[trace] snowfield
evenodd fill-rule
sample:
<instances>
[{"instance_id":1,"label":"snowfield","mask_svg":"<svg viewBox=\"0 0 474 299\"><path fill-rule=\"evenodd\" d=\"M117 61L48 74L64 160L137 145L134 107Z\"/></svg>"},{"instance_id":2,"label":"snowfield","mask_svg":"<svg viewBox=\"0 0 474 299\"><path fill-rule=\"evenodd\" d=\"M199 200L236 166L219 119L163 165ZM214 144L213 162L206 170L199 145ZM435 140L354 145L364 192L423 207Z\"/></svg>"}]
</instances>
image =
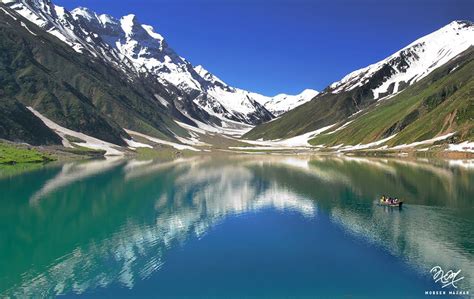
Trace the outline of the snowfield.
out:
<instances>
[{"instance_id":1,"label":"snowfield","mask_svg":"<svg viewBox=\"0 0 474 299\"><path fill-rule=\"evenodd\" d=\"M337 124L333 124L307 133L286 139L274 140L265 141L261 140L238 140L252 145L257 145L254 147L232 147L232 149L253 149L257 150L262 149L302 149L309 148L313 147L307 142L312 138L321 133L335 126ZM319 147L321 146L314 146Z\"/></svg>"},{"instance_id":2,"label":"snowfield","mask_svg":"<svg viewBox=\"0 0 474 299\"><path fill-rule=\"evenodd\" d=\"M465 142L458 144L449 144L447 150L451 151L460 152L469 152L474 153L474 142L465 141Z\"/></svg>"},{"instance_id":3,"label":"snowfield","mask_svg":"<svg viewBox=\"0 0 474 299\"><path fill-rule=\"evenodd\" d=\"M455 133L454 131L453 133L449 133L444 135L433 138L418 142L416 142L409 144L404 144L393 147L392 149L396 150L401 149L412 148L417 146L422 145L432 144L438 141L440 141L448 138L454 135Z\"/></svg>"},{"instance_id":4,"label":"snowfield","mask_svg":"<svg viewBox=\"0 0 474 299\"><path fill-rule=\"evenodd\" d=\"M127 129L125 129L126 132L131 135L135 135L146 139L154 143L160 144L167 145L179 150L183 150L200 151L200 150L190 146L176 143L164 140L154 137L144 134L134 131Z\"/></svg>"},{"instance_id":5,"label":"snowfield","mask_svg":"<svg viewBox=\"0 0 474 299\"><path fill-rule=\"evenodd\" d=\"M120 146L95 138L85 134L68 129L59 125L53 121L44 116L40 113L31 107L27 107L33 114L42 120L44 124L58 134L62 138L63 146L73 148L72 144L67 140L66 136L68 135L82 140L85 142L71 142L79 146L80 146L96 150L102 150L106 151L105 156L119 156L124 155L123 151L119 150Z\"/></svg>"},{"instance_id":6,"label":"snowfield","mask_svg":"<svg viewBox=\"0 0 474 299\"><path fill-rule=\"evenodd\" d=\"M377 146L381 145L395 137L398 134L395 134L388 137L371 143L365 144L360 144L353 146L341 146L339 150L337 150L341 152L348 151L353 151L367 149ZM381 149L386 149L389 147L385 147L383 148L378 148Z\"/></svg>"}]
</instances>

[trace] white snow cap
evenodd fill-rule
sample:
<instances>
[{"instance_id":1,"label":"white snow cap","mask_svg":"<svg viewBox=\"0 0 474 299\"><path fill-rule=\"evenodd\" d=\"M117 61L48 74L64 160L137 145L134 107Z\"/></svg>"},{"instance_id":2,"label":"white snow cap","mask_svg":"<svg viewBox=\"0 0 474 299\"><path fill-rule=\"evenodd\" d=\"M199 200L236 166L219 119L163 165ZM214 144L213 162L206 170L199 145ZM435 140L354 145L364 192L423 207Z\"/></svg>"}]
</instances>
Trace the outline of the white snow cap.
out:
<instances>
[{"instance_id":1,"label":"white snow cap","mask_svg":"<svg viewBox=\"0 0 474 299\"><path fill-rule=\"evenodd\" d=\"M420 80L437 68L451 60L474 44L474 24L469 21L454 21L440 29L417 40L383 60L376 63L350 73L338 82L335 82L329 86L330 92L337 93L350 90L368 83L372 76L383 67L390 66L392 70L392 74L385 78L381 84L372 90L374 94L374 98L378 99L393 93L400 91L400 83L407 83L411 84ZM389 88L393 84L393 92L389 92Z\"/></svg>"},{"instance_id":2,"label":"white snow cap","mask_svg":"<svg viewBox=\"0 0 474 299\"><path fill-rule=\"evenodd\" d=\"M123 30L126 34L128 36L133 34L134 33L134 29L137 25L138 27L136 15L132 14L128 14L130 15L123 16L120 20L121 26Z\"/></svg>"},{"instance_id":3,"label":"white snow cap","mask_svg":"<svg viewBox=\"0 0 474 299\"><path fill-rule=\"evenodd\" d=\"M71 11L71 14L75 15L79 15L86 19L90 21L98 18L97 14L93 11L85 7L78 7Z\"/></svg>"},{"instance_id":4,"label":"white snow cap","mask_svg":"<svg viewBox=\"0 0 474 299\"><path fill-rule=\"evenodd\" d=\"M284 113L297 107L311 100L320 93L316 90L310 89L304 89L301 93L294 95L283 94L279 94L271 98L267 98L263 103L264 107L274 114L275 116L279 116Z\"/></svg>"}]
</instances>

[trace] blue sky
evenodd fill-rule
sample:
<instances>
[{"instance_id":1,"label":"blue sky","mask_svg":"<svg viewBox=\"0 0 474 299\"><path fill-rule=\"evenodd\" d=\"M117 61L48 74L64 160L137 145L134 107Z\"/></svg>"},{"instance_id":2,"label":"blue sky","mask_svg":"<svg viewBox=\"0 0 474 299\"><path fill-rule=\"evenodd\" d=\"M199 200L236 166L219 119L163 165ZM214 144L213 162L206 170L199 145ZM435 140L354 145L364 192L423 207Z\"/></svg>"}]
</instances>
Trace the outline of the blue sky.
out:
<instances>
[{"instance_id":1,"label":"blue sky","mask_svg":"<svg viewBox=\"0 0 474 299\"><path fill-rule=\"evenodd\" d=\"M312 0L119 0L53 0L56 4L72 9L78 6L88 7L100 13L107 13L116 17L131 13L136 14L140 22L154 26L157 31L165 37L171 47L195 65L201 64L224 81L234 86L269 95L280 93L297 93L306 88L321 90L329 84L338 80L349 72L382 59L416 39L437 29L452 21L461 19L474 21L474 0L468 0Z\"/></svg>"}]
</instances>

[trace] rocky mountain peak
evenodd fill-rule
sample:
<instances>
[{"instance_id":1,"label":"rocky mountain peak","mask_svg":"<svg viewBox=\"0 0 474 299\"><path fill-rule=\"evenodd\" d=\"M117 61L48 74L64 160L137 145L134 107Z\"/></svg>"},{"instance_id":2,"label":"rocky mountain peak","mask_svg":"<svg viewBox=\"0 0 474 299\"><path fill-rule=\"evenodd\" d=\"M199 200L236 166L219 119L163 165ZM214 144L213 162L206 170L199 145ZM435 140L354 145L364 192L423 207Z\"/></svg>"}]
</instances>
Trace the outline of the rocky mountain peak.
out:
<instances>
[{"instance_id":1,"label":"rocky mountain peak","mask_svg":"<svg viewBox=\"0 0 474 299\"><path fill-rule=\"evenodd\" d=\"M365 86L371 90L374 99L380 99L398 92L425 77L435 69L451 60L474 44L474 27L470 21L454 21L435 31L416 40L407 46L384 59L376 63L350 73L339 81L330 85L327 91L333 93L337 93L345 91L349 91L357 87L361 87Z\"/></svg>"}]
</instances>

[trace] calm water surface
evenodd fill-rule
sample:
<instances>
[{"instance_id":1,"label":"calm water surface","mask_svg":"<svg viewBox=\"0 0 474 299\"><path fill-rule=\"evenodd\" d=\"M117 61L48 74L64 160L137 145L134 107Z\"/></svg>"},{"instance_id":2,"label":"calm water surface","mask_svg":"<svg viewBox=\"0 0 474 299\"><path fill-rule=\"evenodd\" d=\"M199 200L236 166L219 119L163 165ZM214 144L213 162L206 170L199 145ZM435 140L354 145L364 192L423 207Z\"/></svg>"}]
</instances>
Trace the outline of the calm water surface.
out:
<instances>
[{"instance_id":1,"label":"calm water surface","mask_svg":"<svg viewBox=\"0 0 474 299\"><path fill-rule=\"evenodd\" d=\"M329 157L265 156L201 157L164 162L156 161L134 161L115 159L47 166L22 172L10 169L0 169L0 297L75 297L242 298L306 298L323 297L428 298L424 291L441 290L441 284L434 282L428 271L438 265L446 270L460 270L464 279L456 283L458 290L474 292L474 165L473 161L456 162ZM396 195L407 201L402 210L380 207L373 202L382 194Z\"/></svg>"}]
</instances>

